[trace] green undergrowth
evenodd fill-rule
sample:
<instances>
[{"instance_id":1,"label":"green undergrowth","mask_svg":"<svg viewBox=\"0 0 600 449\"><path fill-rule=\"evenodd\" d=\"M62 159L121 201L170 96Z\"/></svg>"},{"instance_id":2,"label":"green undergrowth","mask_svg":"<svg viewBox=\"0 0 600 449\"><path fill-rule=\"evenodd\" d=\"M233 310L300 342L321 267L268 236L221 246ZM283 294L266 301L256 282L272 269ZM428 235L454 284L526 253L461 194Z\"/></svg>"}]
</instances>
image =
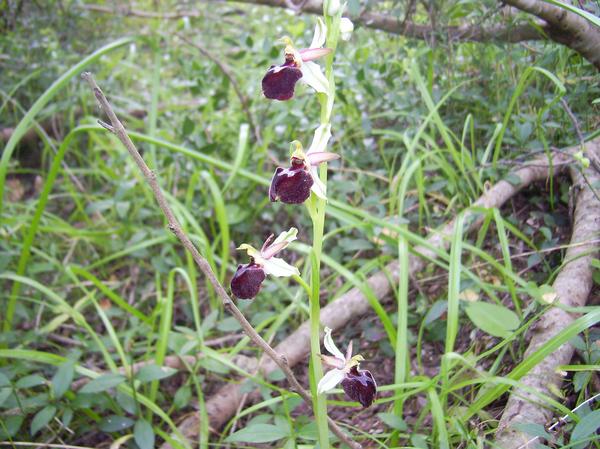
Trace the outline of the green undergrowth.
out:
<instances>
[{"instance_id":1,"label":"green undergrowth","mask_svg":"<svg viewBox=\"0 0 600 449\"><path fill-rule=\"evenodd\" d=\"M293 101L268 103L261 95L260 81L268 66L281 62L281 49L274 41L284 35L307 45L315 18L256 6L214 3L201 17L166 21L100 14L78 8L63 10L56 1L53 8L31 7L0 39L0 53L16 63L0 59L0 125L15 128L13 139L2 142L0 222L0 441L41 442L88 447L156 447L165 440L175 447L316 447L317 433L312 416L277 371L267 378L233 362L236 356L260 356L171 233L139 171L117 139L96 123L100 110L79 73L91 70L157 177L176 216L226 286L242 257L234 249L245 241L255 245L295 224L301 231L285 256L305 275L310 273L308 215L267 199L268 186L275 167L288 164L290 140L309 142L319 104L301 85ZM596 304L577 309L577 319L525 360L528 333L544 313L569 240L569 179L562 176L532 185L500 209L472 208L473 202L498 180L520 181L508 172L530 158L580 143L570 113L586 139L597 127L600 90L595 69L560 45L537 42L526 45L426 43L360 28L336 55L337 100L332 125L334 150L343 159L331 164L322 262L321 307L356 287L366 296L372 310L335 332L344 348L351 339L380 385L376 404L363 412L339 390L328 397L330 415L367 447L477 448L490 446L508 391L543 358L567 342L577 349L572 365L561 367L566 381L554 397L537 395L539 403L570 419L552 438L565 447L583 447L599 426L595 402L570 411L597 393L600 311ZM278 343L309 318L307 292L295 283L272 278L254 300L237 304L265 339ZM257 389L261 394L213 433L204 418L196 441L186 441L176 426L190 412L206 416L205 402L226 382L241 382L244 394ZM388 271L392 261L401 263L390 295L381 299L366 281L371 274ZM447 249L429 244L424 237L451 219L456 219ZM478 2L456 2L443 10L455 16L480 17ZM407 262L429 248L425 270L409 274ZM185 40L196 41L227 68L226 72ZM523 422L525 433L548 437L545 428ZM165 368L167 357L185 360L179 369ZM308 387L307 362L296 369L301 381ZM248 106L239 99L230 77L234 78ZM481 220L473 230L469 210ZM600 283L599 264L593 278Z\"/></svg>"}]
</instances>

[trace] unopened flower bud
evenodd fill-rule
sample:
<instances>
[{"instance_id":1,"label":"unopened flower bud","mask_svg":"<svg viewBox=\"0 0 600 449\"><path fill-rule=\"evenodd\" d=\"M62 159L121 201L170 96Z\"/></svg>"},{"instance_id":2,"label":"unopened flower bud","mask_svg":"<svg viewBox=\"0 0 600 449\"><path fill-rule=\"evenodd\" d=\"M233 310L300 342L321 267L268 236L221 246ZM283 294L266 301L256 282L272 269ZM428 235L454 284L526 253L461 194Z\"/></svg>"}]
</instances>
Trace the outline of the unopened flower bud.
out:
<instances>
[{"instance_id":1,"label":"unopened flower bud","mask_svg":"<svg viewBox=\"0 0 600 449\"><path fill-rule=\"evenodd\" d=\"M330 0L329 3L327 13L330 16L334 16L339 12L341 5L340 0Z\"/></svg>"},{"instance_id":2,"label":"unopened flower bud","mask_svg":"<svg viewBox=\"0 0 600 449\"><path fill-rule=\"evenodd\" d=\"M342 18L340 22L340 38L345 41L348 41L351 37L352 33L354 29L354 26L351 20L347 18Z\"/></svg>"}]
</instances>

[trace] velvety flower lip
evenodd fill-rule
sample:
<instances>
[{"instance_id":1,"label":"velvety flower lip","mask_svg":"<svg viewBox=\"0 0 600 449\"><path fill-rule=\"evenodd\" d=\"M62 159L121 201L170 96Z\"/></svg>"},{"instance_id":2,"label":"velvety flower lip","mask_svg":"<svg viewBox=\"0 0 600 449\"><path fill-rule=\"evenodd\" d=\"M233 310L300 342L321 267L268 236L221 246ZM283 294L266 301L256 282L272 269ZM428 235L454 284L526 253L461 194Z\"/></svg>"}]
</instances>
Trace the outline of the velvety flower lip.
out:
<instances>
[{"instance_id":1,"label":"velvety flower lip","mask_svg":"<svg viewBox=\"0 0 600 449\"><path fill-rule=\"evenodd\" d=\"M231 288L232 292L237 298L244 299L252 299L259 293L262 283L266 276L262 267L251 261L250 263L242 265L238 265L237 271L232 278L231 283Z\"/></svg>"},{"instance_id":2,"label":"velvety flower lip","mask_svg":"<svg viewBox=\"0 0 600 449\"><path fill-rule=\"evenodd\" d=\"M312 176L308 170L304 161L292 157L290 168L286 168L278 167L273 176L269 190L269 197L271 202L280 201L287 204L301 204L309 198L313 182Z\"/></svg>"},{"instance_id":3,"label":"velvety flower lip","mask_svg":"<svg viewBox=\"0 0 600 449\"><path fill-rule=\"evenodd\" d=\"M330 53L332 49L322 48L326 38L326 27L322 19L318 19L313 39L310 48L296 50L290 39L286 37L281 40L285 45L285 60L283 64L278 66L271 66L262 80L262 90L266 98L284 101L293 98L296 83L301 79L317 91L321 93L327 93L329 89L329 84L320 67L313 61Z\"/></svg>"},{"instance_id":4,"label":"velvety flower lip","mask_svg":"<svg viewBox=\"0 0 600 449\"><path fill-rule=\"evenodd\" d=\"M339 155L325 151L327 143L331 135L330 130L330 125L322 125L317 130L310 149L305 153L300 142L295 141L291 144L293 151L291 158L291 166L287 168L277 167L272 179L269 190L269 197L272 202L279 201L289 204L301 204L309 198L311 190L321 198L326 199L326 187L320 180L317 168L319 164L333 160L338 159Z\"/></svg>"},{"instance_id":5,"label":"velvety flower lip","mask_svg":"<svg viewBox=\"0 0 600 449\"><path fill-rule=\"evenodd\" d=\"M317 388L318 394L331 390L341 383L342 387L347 395L353 400L358 401L365 408L372 404L376 396L377 386L372 374L368 371L359 369L359 363L365 359L360 355L352 356L352 342L349 344L345 356L336 346L331 336L331 329L325 327L324 345L327 350L333 356L321 355L323 363L333 369L327 372L320 381Z\"/></svg>"},{"instance_id":6,"label":"velvety flower lip","mask_svg":"<svg viewBox=\"0 0 600 449\"><path fill-rule=\"evenodd\" d=\"M286 61L283 65L277 66L271 66L262 80L262 90L266 98L282 101L288 100L292 98L294 94L295 85L302 77L302 71L296 66L294 62L288 62L286 57Z\"/></svg>"},{"instance_id":7,"label":"velvety flower lip","mask_svg":"<svg viewBox=\"0 0 600 449\"><path fill-rule=\"evenodd\" d=\"M246 250L250 260L249 264L239 265L230 283L232 293L237 297L241 299L251 299L255 297L260 290L261 285L267 275L272 275L276 277L286 277L299 275L299 270L282 259L275 256L289 245L292 241L296 240L298 230L293 227L287 231L283 232L273 241L274 235L270 235L264 243L259 251L250 245L245 243L239 246L237 250Z\"/></svg>"},{"instance_id":8,"label":"velvety flower lip","mask_svg":"<svg viewBox=\"0 0 600 449\"><path fill-rule=\"evenodd\" d=\"M370 406L373 402L376 396L376 383L371 373L366 370L360 370L355 366L353 366L342 381L341 385L346 394L352 399L360 403L365 408Z\"/></svg>"}]
</instances>

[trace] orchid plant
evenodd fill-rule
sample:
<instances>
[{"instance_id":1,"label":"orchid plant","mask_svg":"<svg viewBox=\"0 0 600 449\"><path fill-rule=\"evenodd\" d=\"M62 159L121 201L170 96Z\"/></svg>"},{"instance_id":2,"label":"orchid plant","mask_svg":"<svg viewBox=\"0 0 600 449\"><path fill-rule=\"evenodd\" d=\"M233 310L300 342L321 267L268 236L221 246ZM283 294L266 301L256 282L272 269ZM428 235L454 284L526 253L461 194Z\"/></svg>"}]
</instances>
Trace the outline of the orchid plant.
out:
<instances>
[{"instance_id":1,"label":"orchid plant","mask_svg":"<svg viewBox=\"0 0 600 449\"><path fill-rule=\"evenodd\" d=\"M337 0L324 0L324 18L318 18L313 38L309 47L298 50L288 36L278 42L284 45L284 63L270 67L262 80L262 90L265 98L284 101L294 98L297 81L303 81L316 92L321 107L320 122L314 133L313 141L306 153L300 141L292 141L290 167L278 167L273 176L269 190L270 201L280 201L287 204L305 204L313 224L313 243L310 257L311 265L310 306L311 356L311 390L321 449L328 449L329 443L326 402L323 394L340 384L349 397L367 407L374 401L377 387L374 378L369 371L359 369L359 363L364 360L361 355L352 356L352 344L350 344L345 355L334 345L330 329L326 328L324 343L326 349L332 356L322 356L320 349L320 268L327 200L327 162L340 158L337 154L326 151L331 137L331 117L335 95L335 83L333 73L333 58L339 39L348 40L353 32L353 24L349 19L341 17L346 5ZM258 293L267 274L278 276L292 276L306 285L301 279L297 268L274 256L296 239L297 228L292 229L279 235L271 244L273 236L269 237L260 251L244 243L237 249L246 250L250 259L249 263L239 266L231 282L231 289L234 295L242 299L254 298ZM322 363L332 368L324 377ZM325 64L325 73L316 61L323 58Z\"/></svg>"}]
</instances>

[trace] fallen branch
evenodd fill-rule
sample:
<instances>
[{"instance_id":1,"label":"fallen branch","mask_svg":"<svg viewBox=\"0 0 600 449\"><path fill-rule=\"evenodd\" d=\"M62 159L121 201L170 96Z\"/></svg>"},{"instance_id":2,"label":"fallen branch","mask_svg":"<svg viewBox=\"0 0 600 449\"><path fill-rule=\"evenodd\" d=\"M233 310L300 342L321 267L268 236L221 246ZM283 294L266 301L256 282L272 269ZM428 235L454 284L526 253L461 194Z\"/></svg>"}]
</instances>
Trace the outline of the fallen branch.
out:
<instances>
[{"instance_id":1,"label":"fallen branch","mask_svg":"<svg viewBox=\"0 0 600 449\"><path fill-rule=\"evenodd\" d=\"M286 357L277 353L256 331L237 307L215 275L207 260L202 256L184 231L171 209L158 183L156 174L147 165L114 112L110 104L101 90L96 83L91 73L87 72L81 76L87 81L100 105L109 118L111 124L98 121L102 126L116 135L126 148L143 174L149 185L161 210L167 219L169 228L183 245L191 254L194 261L206 277L221 300L223 306L239 323L246 334L270 359L275 365L281 369L293 389L308 405L312 407L312 399L309 392L303 388L289 367ZM350 439L332 419L328 417L328 423L333 433L342 441L352 449L362 449L361 445Z\"/></svg>"},{"instance_id":2,"label":"fallen branch","mask_svg":"<svg viewBox=\"0 0 600 449\"><path fill-rule=\"evenodd\" d=\"M430 25L418 24L411 21L405 21L390 14L374 13L364 11L357 17L351 18L354 22L368 28L379 30L412 38L424 40L428 43L435 37L450 41L473 42L504 42L515 43L523 41L538 40L544 40L543 33L530 24L510 25L494 25L486 26L466 24L456 26L434 27ZM322 0L309 0L303 4L299 11L308 13L321 15L323 11ZM234 2L258 4L282 8L288 8L286 0L228 0Z\"/></svg>"},{"instance_id":3,"label":"fallen branch","mask_svg":"<svg viewBox=\"0 0 600 449\"><path fill-rule=\"evenodd\" d=\"M543 40L547 37L576 51L600 70L600 29L579 15L550 4L541 0L506 0L505 3L544 20L535 26L529 24L511 25L494 25L486 26L466 24L442 27L418 24L402 20L390 14L364 12L353 18L354 21L366 27L432 42L436 37L450 41L473 42L501 42L514 43L533 40ZM322 0L310 0L295 10L315 14L322 14ZM288 8L287 0L228 0L236 2L258 4L283 8Z\"/></svg>"},{"instance_id":4,"label":"fallen branch","mask_svg":"<svg viewBox=\"0 0 600 449\"><path fill-rule=\"evenodd\" d=\"M600 203L592 191L592 187L600 182L600 174L593 168L589 168L586 173L589 183L584 179L582 172L572 169L573 188L577 189L576 204L571 241L565 256L565 262L553 285L558 301L566 307L580 307L585 305L593 284L591 262L600 248L597 238L600 233ZM551 397L554 391L558 391L562 382L562 378L556 369L559 365L568 364L574 353L574 347L568 344L561 347L546 358L519 381L524 388L512 391L499 423L496 441L497 446L505 449L526 448L531 437L515 428L516 424L534 423L544 425L552 419L553 409L541 406L534 395L524 390L533 390ZM554 307L547 311L532 330L530 343L523 357L526 358L570 324L575 319L571 314L562 309ZM586 144L586 151L589 158L600 159L600 140L597 139Z\"/></svg>"},{"instance_id":5,"label":"fallen branch","mask_svg":"<svg viewBox=\"0 0 600 449\"><path fill-rule=\"evenodd\" d=\"M579 53L600 71L600 28L594 25L584 18L570 11L541 0L505 0L505 3L511 5L520 10L531 14L543 20L547 23L545 30L551 39L568 47Z\"/></svg>"},{"instance_id":6,"label":"fallen branch","mask_svg":"<svg viewBox=\"0 0 600 449\"><path fill-rule=\"evenodd\" d=\"M523 164L521 168L512 172L510 182L502 180L492 187L475 202L472 206L483 208L498 208L523 188L534 182L565 171L570 161L569 153L579 150L579 146L554 153L550 165L546 157L536 159L530 164ZM368 313L371 309L369 302L359 288L354 288L333 301L321 310L321 324L334 330L340 328L353 319ZM219 428L235 413L243 395L240 385L231 383L224 386L207 401L206 405L211 427ZM276 352L287 358L290 367L305 360L310 348L310 334L309 323L305 322L294 332L274 348ZM367 281L368 287L377 298L385 298L392 290L392 283L397 283L399 272L398 261L388 263L384 270L369 277ZM427 258L435 259L436 255L431 249L417 246L409 257L409 273L412 277L425 268ZM453 233L454 219L440 229L430 234L427 240L433 247L448 248L449 236ZM189 438L196 438L199 426L199 414L194 414L187 417L179 426L181 433ZM264 356L260 362L261 373L266 376L277 369L277 365ZM465 223L470 223L469 219L477 214L468 209L465 213ZM471 220L470 229L475 229L481 220ZM517 184L513 183L516 176L521 181ZM162 449L167 449L169 445L163 445Z\"/></svg>"},{"instance_id":7,"label":"fallen branch","mask_svg":"<svg viewBox=\"0 0 600 449\"><path fill-rule=\"evenodd\" d=\"M369 28L388 32L413 38L431 41L432 37L437 36L451 41L474 42L504 42L515 43L523 41L538 40L544 40L544 34L530 24L508 25L492 25L485 27L469 24L436 28L429 25L418 24L408 20L401 20L386 14L365 12L352 19L357 23ZM203 16L202 12L195 10L167 13L161 13L138 10L131 8L117 9L99 5L88 4L80 7L91 11L108 14L119 13L123 15L155 19L179 19L183 17L199 17ZM297 13L305 12L322 16L323 8L321 0L311 0L292 3L288 0L229 0L234 2L258 4L282 8L291 9ZM206 9L206 4L201 6Z\"/></svg>"}]
</instances>

